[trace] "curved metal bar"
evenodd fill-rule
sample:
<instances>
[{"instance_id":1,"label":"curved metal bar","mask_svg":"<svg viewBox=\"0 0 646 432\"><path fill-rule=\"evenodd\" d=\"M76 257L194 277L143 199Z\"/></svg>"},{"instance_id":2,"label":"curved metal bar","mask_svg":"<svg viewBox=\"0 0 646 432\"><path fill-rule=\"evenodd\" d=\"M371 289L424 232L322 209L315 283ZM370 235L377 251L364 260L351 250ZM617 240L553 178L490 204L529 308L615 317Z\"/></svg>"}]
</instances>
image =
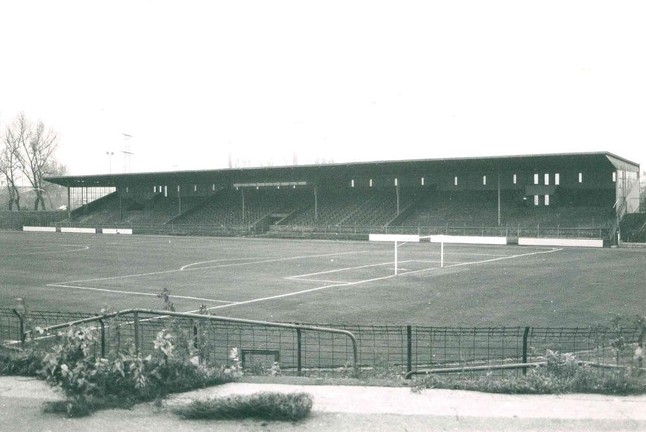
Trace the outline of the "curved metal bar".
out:
<instances>
[{"instance_id":1,"label":"curved metal bar","mask_svg":"<svg viewBox=\"0 0 646 432\"><path fill-rule=\"evenodd\" d=\"M169 311L165 311L145 309L128 309L118 312L86 318L62 324L55 325L43 328L42 331L46 333L54 330L97 321L101 322L105 319L131 314L137 315L144 314L156 315L157 318L172 316L177 317L216 321L230 322L247 324L260 325L268 327L286 328L290 329L339 334L347 336L351 341L353 349L353 366L355 374L359 372L358 359L358 346L356 338L352 332L345 330L318 326L282 323L256 320L226 317ZM27 331L25 335L30 334Z\"/></svg>"}]
</instances>

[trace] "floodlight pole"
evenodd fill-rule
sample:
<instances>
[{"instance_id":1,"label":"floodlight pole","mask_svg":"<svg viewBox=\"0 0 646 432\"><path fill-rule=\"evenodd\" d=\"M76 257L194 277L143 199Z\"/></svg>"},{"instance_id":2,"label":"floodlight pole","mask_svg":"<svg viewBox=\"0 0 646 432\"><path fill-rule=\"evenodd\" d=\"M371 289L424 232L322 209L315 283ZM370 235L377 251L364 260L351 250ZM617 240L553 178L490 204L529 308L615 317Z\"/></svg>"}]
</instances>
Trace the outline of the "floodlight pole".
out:
<instances>
[{"instance_id":1,"label":"floodlight pole","mask_svg":"<svg viewBox=\"0 0 646 432\"><path fill-rule=\"evenodd\" d=\"M112 162L112 157L114 154L114 152L112 151L106 151L106 155L108 156L109 162L109 174L111 174L112 169L112 165L111 160Z\"/></svg>"}]
</instances>

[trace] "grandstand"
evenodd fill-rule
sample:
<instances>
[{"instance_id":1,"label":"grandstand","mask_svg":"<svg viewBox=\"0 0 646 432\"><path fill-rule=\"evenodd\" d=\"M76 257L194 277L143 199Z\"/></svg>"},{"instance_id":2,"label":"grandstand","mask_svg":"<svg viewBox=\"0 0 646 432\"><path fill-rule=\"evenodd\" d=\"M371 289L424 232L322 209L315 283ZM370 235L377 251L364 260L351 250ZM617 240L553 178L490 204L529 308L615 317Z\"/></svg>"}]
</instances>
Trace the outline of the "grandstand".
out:
<instances>
[{"instance_id":1,"label":"grandstand","mask_svg":"<svg viewBox=\"0 0 646 432\"><path fill-rule=\"evenodd\" d=\"M639 165L608 152L588 153L397 161L280 167L78 176L50 177L46 181L68 188L68 215L61 225L88 226L98 228L127 226L140 233L265 235L269 236L302 237L366 238L369 232L390 232L426 234L495 234L516 237L522 235L602 238L609 244L614 241L624 216L639 213ZM629 235L637 236L641 227L639 217L627 216L634 227Z\"/></svg>"}]
</instances>

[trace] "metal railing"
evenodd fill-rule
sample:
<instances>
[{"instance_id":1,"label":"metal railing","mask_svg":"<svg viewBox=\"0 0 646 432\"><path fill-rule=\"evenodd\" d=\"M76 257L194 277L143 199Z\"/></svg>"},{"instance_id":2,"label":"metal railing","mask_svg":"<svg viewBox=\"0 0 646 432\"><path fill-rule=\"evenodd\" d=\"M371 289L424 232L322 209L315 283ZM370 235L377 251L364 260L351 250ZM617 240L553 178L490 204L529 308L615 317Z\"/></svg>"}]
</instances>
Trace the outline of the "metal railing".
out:
<instances>
[{"instance_id":1,"label":"metal railing","mask_svg":"<svg viewBox=\"0 0 646 432\"><path fill-rule=\"evenodd\" d=\"M28 315L12 309L0 309L0 342L19 344L23 333L36 326L52 330L68 327L73 324L96 322L104 343L100 348L102 353L125 346L126 341L133 342L142 353L150 353L158 331L172 326L195 340L198 347L215 362L227 363L229 350L235 347L252 357L264 354L279 358L282 370L328 369L353 367L368 368L394 367L403 373L418 369L463 368L516 364L527 364L544 361L547 350L574 354L579 361L618 366L632 365L636 345L646 337L639 327L609 328L605 327L553 328L525 327L442 327L399 325L364 325L272 323L196 314L184 314L161 311L131 310L102 316L31 311ZM55 342L54 337L37 341L45 348Z\"/></svg>"},{"instance_id":2,"label":"metal railing","mask_svg":"<svg viewBox=\"0 0 646 432\"><path fill-rule=\"evenodd\" d=\"M423 236L436 235L491 236L514 237L545 237L568 238L608 238L610 227L598 226L565 227L558 225L543 225L491 226L485 225L477 226L452 225L448 224L439 226L365 226L353 225L343 226L339 225L321 226L270 226L270 234L286 236L298 236L308 238L340 236L359 240L368 238L368 234L374 233L397 234L414 234Z\"/></svg>"},{"instance_id":3,"label":"metal railing","mask_svg":"<svg viewBox=\"0 0 646 432\"><path fill-rule=\"evenodd\" d=\"M98 230L105 228L131 228L134 234L147 235L187 235L210 236L241 236L268 235L277 237L328 238L367 240L369 233L433 235L495 236L516 237L595 238L607 239L612 235L613 227L604 225L575 227L569 226L538 224L495 226L488 225L472 226L457 224L412 226L347 225L270 225L267 232L261 224L215 225L185 224L155 224L120 222L109 223L79 222L65 221L43 223L35 221L23 225L40 225L60 227L94 228ZM22 218L19 223L15 221L4 229L22 230Z\"/></svg>"},{"instance_id":4,"label":"metal railing","mask_svg":"<svg viewBox=\"0 0 646 432\"><path fill-rule=\"evenodd\" d=\"M256 353L261 351L272 352L269 348L269 343L260 344L266 349L244 348L245 346L258 346L251 332L251 339L243 327L254 327L290 330L295 336L278 342L277 347L283 351L292 351L292 366L300 373L308 359L306 348L307 332L311 332L320 336L321 334L340 335L350 341L353 371L358 372L358 350L356 338L350 331L312 325L283 323L224 317L211 315L142 309L129 309L113 313L87 317L64 323L41 327L39 331L47 335L56 330L85 324L98 323L100 327L100 348L101 356L105 357L110 341L108 330L116 326L119 327L119 345L123 334L123 327L130 327L136 353L143 354L150 351L157 333L160 329L168 326L170 317L174 319L173 324L180 328L188 329L193 338L193 343L197 346L200 342L199 334L201 329L212 336L222 333L212 326L205 326L206 323L218 322L227 325L236 325L239 339L230 338L223 344L210 344L210 347L220 351L218 360L222 361L222 353L227 354L231 347L240 347L244 356L245 351ZM44 341L46 346L50 336L37 337L30 328L26 330L22 319L20 323L21 341L23 347L28 336L38 342ZM289 348L285 342L291 340L293 342ZM13 310L14 315L21 316L17 311ZM290 363L284 354L282 357ZM349 350L344 350L344 355ZM132 319L127 318L131 315Z\"/></svg>"}]
</instances>

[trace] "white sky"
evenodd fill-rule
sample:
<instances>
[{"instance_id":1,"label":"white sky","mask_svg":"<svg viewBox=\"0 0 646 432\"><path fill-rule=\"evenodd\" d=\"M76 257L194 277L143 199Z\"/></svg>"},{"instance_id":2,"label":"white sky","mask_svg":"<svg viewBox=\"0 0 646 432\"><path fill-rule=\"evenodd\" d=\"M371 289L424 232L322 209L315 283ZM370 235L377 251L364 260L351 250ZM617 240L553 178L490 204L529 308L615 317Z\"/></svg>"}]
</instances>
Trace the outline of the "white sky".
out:
<instances>
[{"instance_id":1,"label":"white sky","mask_svg":"<svg viewBox=\"0 0 646 432\"><path fill-rule=\"evenodd\" d=\"M22 111L31 119L40 119L60 133L59 159L68 166L70 174L108 173L112 150L112 172L123 172L126 164L121 150L131 150L130 172L143 171L226 168L230 161L245 166L291 165L296 153L297 163L335 162L573 152L608 151L646 166L646 3L642 1L495 0L457 1L208 1L61 1L1 0L0 13L0 128Z\"/></svg>"}]
</instances>

